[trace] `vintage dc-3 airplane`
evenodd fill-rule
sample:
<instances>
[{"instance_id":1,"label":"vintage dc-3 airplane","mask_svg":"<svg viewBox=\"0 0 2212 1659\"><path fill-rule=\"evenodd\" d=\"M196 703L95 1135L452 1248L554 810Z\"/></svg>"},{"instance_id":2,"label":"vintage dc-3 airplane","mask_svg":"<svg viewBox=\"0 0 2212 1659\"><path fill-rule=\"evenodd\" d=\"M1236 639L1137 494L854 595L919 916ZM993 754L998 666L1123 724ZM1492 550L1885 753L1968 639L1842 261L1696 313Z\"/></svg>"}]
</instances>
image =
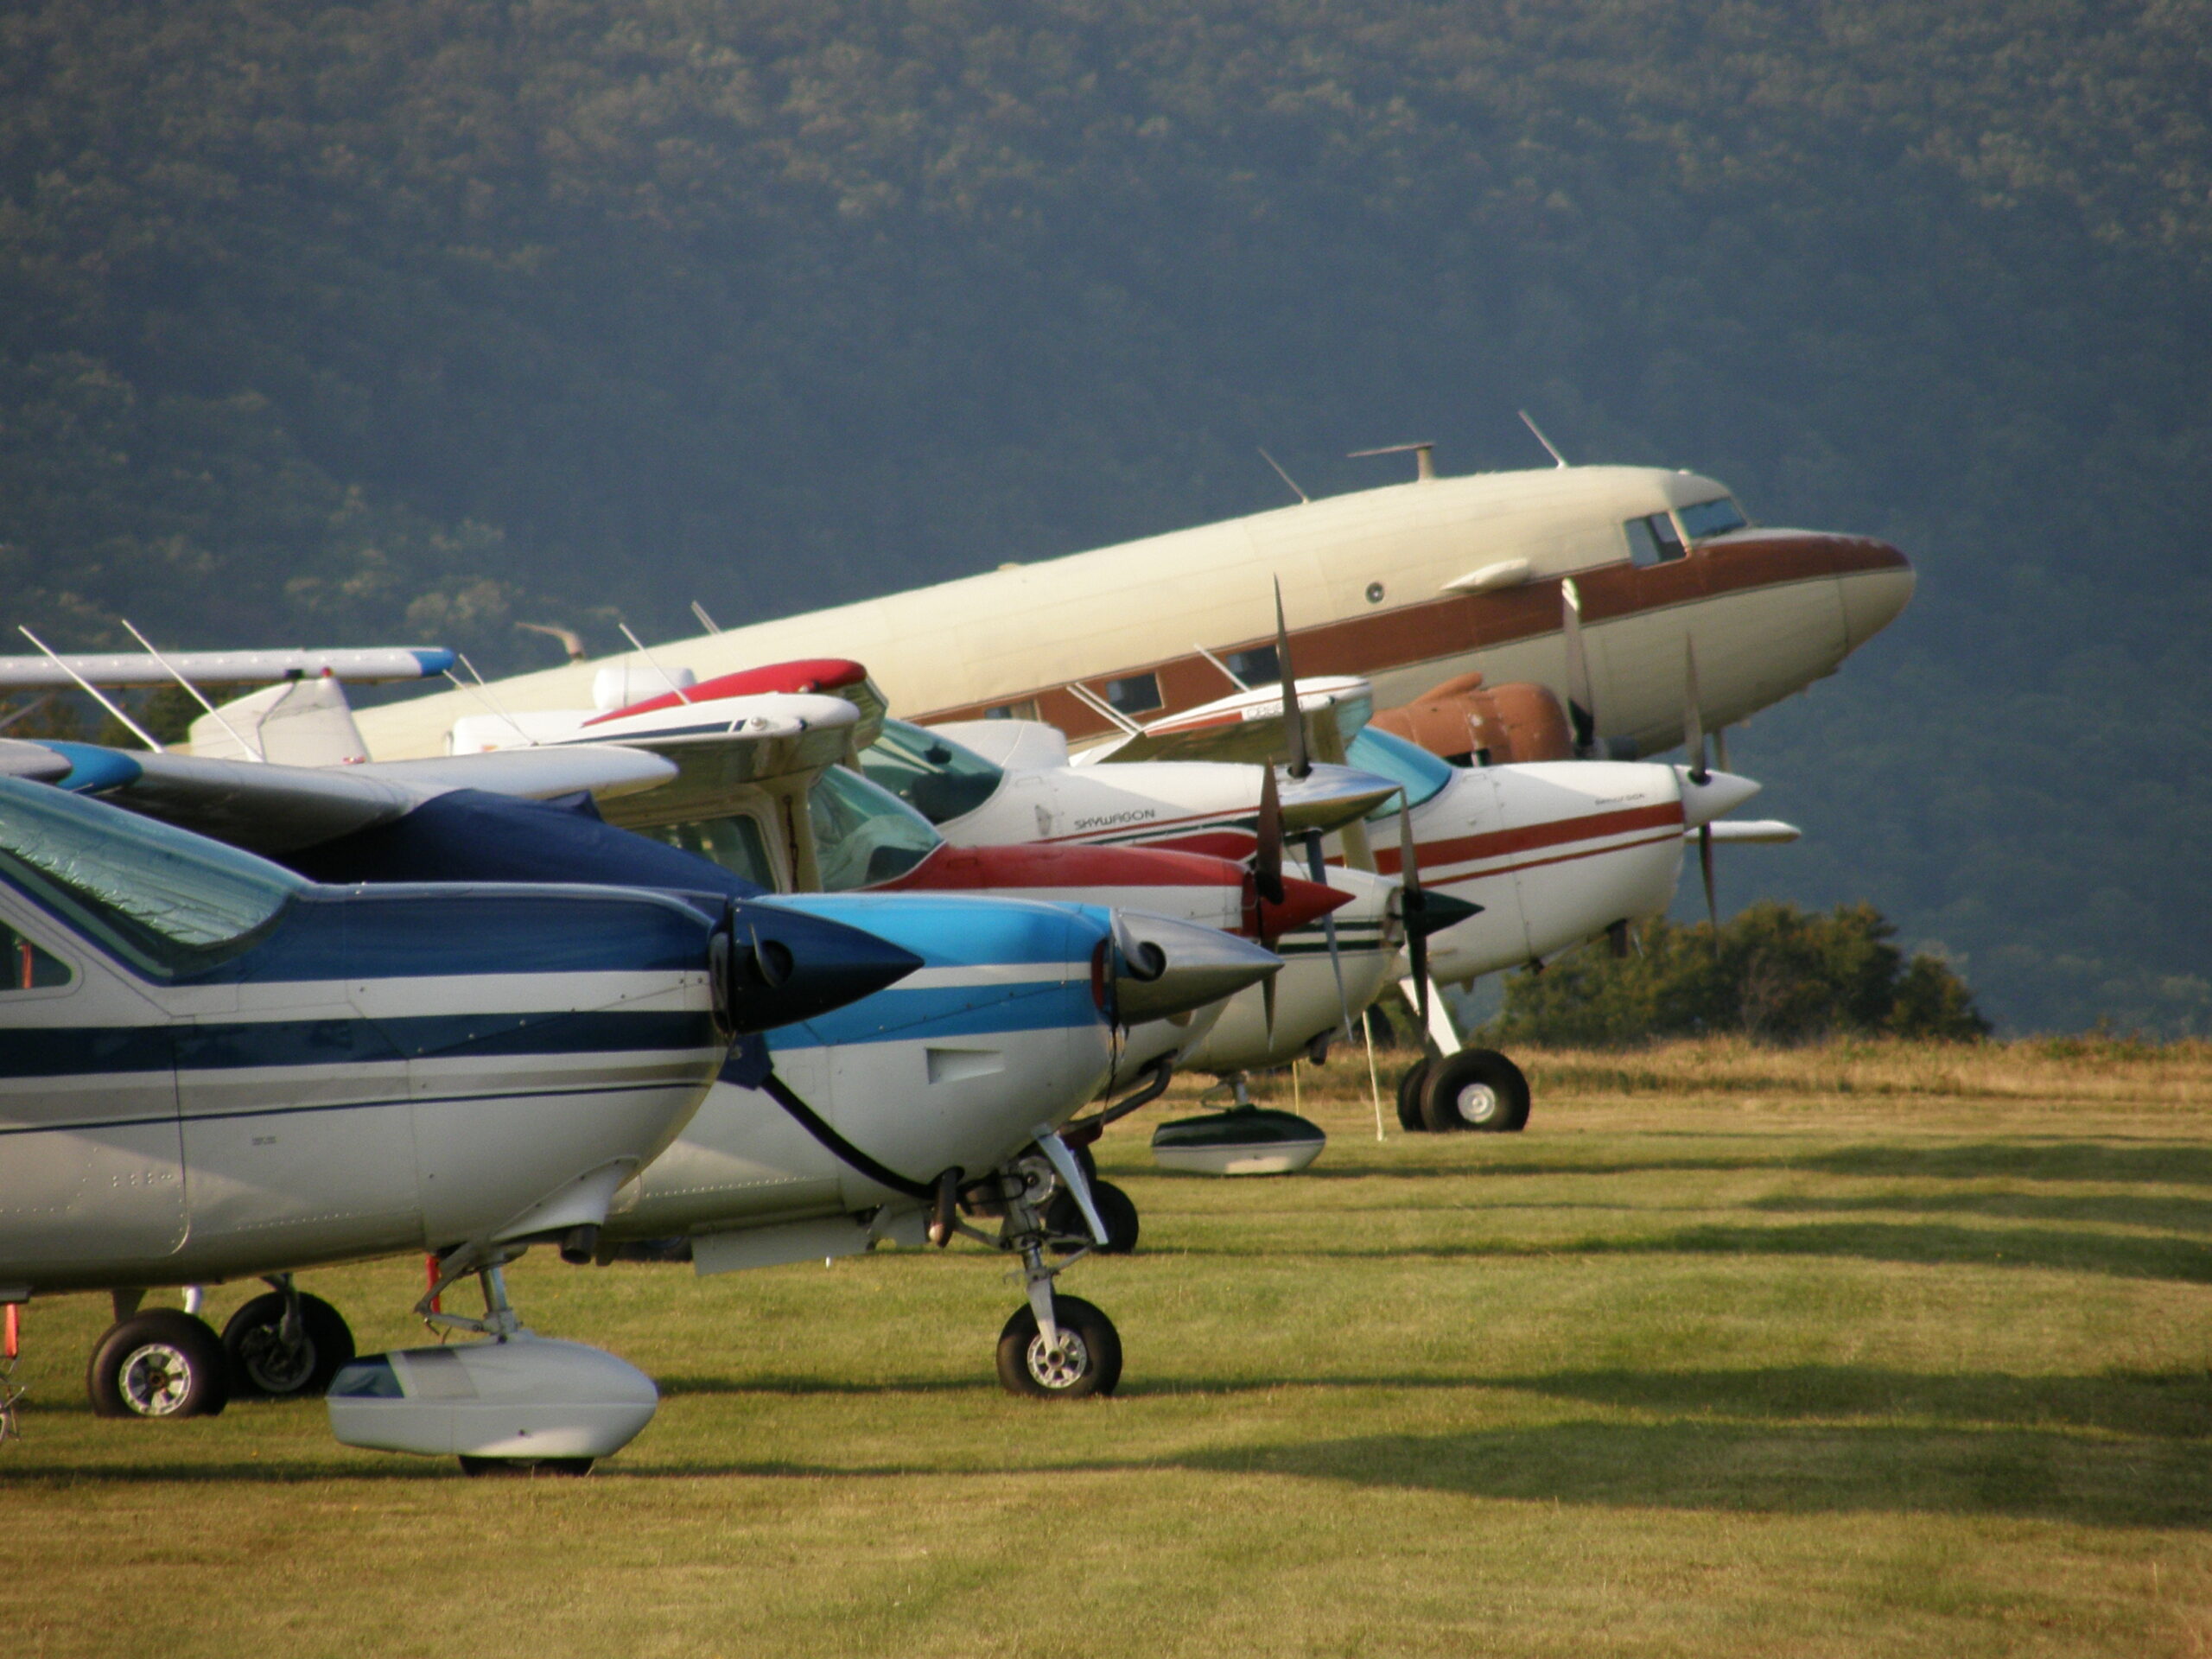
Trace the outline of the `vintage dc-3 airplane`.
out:
<instances>
[{"instance_id":1,"label":"vintage dc-3 airplane","mask_svg":"<svg viewBox=\"0 0 2212 1659\"><path fill-rule=\"evenodd\" d=\"M652 1383L613 1355L524 1332L506 1297L500 1268L533 1241L588 1248L619 1188L671 1141L707 1093L739 1031L817 1015L906 977L919 964L906 952L839 922L717 895L704 906L633 889L474 885L342 889L315 885L270 861L54 786L105 754L0 742L0 1300L111 1288L118 1312L87 1371L94 1408L105 1414L180 1417L221 1410L232 1383L335 1384L330 1417L341 1440L387 1449L461 1454L465 1465L586 1462L624 1446L653 1414ZM296 1290L293 1271L323 1262L427 1249L441 1267L423 1312L493 1341L353 1359L352 1337L334 1308ZM262 1274L273 1283L216 1334L192 1313L138 1307L145 1289ZM486 1311L480 1320L435 1312L436 1295L469 1275L480 1279Z\"/></svg>"},{"instance_id":2,"label":"vintage dc-3 airplane","mask_svg":"<svg viewBox=\"0 0 2212 1659\"><path fill-rule=\"evenodd\" d=\"M1080 745L1115 734L1097 701L1133 719L1173 715L1217 697L1217 658L1253 684L1273 676L1269 578L1280 578L1300 663L1306 673L1368 677L1380 704L1391 707L1475 671L1494 689L1531 682L1570 702L1568 628L1578 628L1602 729L1581 721L1581 748L1614 759L1655 753L1682 741L1684 640L1700 664L1707 730L1719 730L1827 674L1900 612L1914 588L1912 568L1893 546L1862 537L1751 526L1724 484L1688 472L1599 465L1440 478L1421 449L1418 479L804 614L710 633L656 648L707 677L760 663L829 654L862 659L902 715L925 724L992 716L1044 720ZM360 724L373 753L393 758L440 753L465 703L450 692L365 711ZM499 681L497 696L517 713L585 703L597 664L580 664ZM642 650L603 662L644 674L650 660Z\"/></svg>"},{"instance_id":3,"label":"vintage dc-3 airplane","mask_svg":"<svg viewBox=\"0 0 2212 1659\"><path fill-rule=\"evenodd\" d=\"M1051 1249L1105 1242L1106 1224L1074 1151L1053 1135L1150 1033L1166 1039L1149 1058L1169 1060L1184 1038L1174 1020L1236 992L1280 966L1272 954L1209 929L1086 908L903 894L791 898L811 914L868 914L871 933L910 946L920 965L907 983L854 1003L852 1017L779 1028L756 1053L726 1066L701 1112L656 1170L625 1188L603 1234L607 1251L702 1236L693 1258L702 1272L864 1249L876 1238L969 1232L958 1211L1001 1218L996 1245L1022 1256L1033 1294L1001 1338L1000 1372L1009 1387L1061 1398L1113 1389L1119 1342L1102 1313L1072 1298L1052 1299ZM857 710L843 699L799 697L713 706L712 741L671 744L683 763L604 743L315 770L262 762L47 746L79 765L73 782L126 806L256 842L306 873L330 880L580 880L750 894L759 888L689 853L632 836L589 816L456 787L512 768L580 783L595 767L618 777L609 804L632 803L638 767L658 768L664 788L698 808L719 777L724 794L747 795L747 757L779 777L838 753ZM327 709L329 744L347 752L341 700ZM1221 861L1152 852L1149 865L1222 867Z\"/></svg>"}]
</instances>

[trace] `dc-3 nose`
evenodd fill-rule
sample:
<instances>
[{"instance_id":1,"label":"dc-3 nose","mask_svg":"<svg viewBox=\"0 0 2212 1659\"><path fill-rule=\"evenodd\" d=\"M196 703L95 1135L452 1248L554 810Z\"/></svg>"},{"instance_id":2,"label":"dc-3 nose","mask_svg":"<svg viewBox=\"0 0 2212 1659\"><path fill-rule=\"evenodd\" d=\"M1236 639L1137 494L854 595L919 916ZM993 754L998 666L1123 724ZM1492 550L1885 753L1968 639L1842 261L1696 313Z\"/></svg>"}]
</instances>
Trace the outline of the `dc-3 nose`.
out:
<instances>
[{"instance_id":1,"label":"dc-3 nose","mask_svg":"<svg viewBox=\"0 0 2212 1659\"><path fill-rule=\"evenodd\" d=\"M861 928L765 902L733 899L709 948L720 1005L731 1030L755 1032L803 1021L865 998L906 977L924 965L922 958Z\"/></svg>"},{"instance_id":2,"label":"dc-3 nose","mask_svg":"<svg viewBox=\"0 0 2212 1659\"><path fill-rule=\"evenodd\" d=\"M1198 1009L1230 995L1281 970L1283 960L1273 952L1250 942L1214 929L1141 912L1119 912L1114 926L1115 1006L1119 1023L1129 1027Z\"/></svg>"},{"instance_id":3,"label":"dc-3 nose","mask_svg":"<svg viewBox=\"0 0 2212 1659\"><path fill-rule=\"evenodd\" d=\"M1837 558L1837 580L1844 614L1847 651L1854 651L1901 613L1915 592L1917 575L1904 554L1891 544L1871 538L1856 538Z\"/></svg>"},{"instance_id":4,"label":"dc-3 nose","mask_svg":"<svg viewBox=\"0 0 2212 1659\"><path fill-rule=\"evenodd\" d=\"M1711 770L1700 784L1688 766L1674 766L1679 782L1686 829L1695 829L1721 817L1747 801L1760 791L1762 785L1747 777Z\"/></svg>"}]
</instances>

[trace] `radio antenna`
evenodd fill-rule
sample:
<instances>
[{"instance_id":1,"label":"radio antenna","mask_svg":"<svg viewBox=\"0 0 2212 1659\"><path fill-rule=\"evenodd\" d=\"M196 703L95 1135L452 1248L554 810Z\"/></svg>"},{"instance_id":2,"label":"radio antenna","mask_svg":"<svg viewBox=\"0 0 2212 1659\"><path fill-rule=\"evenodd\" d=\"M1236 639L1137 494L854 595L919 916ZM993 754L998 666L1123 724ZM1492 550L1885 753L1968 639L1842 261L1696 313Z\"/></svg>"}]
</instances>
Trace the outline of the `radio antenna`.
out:
<instances>
[{"instance_id":1,"label":"radio antenna","mask_svg":"<svg viewBox=\"0 0 2212 1659\"><path fill-rule=\"evenodd\" d=\"M689 705L692 701L684 690L658 661L626 624L619 624L620 630L625 636L660 676L682 704Z\"/></svg>"},{"instance_id":2,"label":"radio antenna","mask_svg":"<svg viewBox=\"0 0 2212 1659\"><path fill-rule=\"evenodd\" d=\"M25 626L19 625L19 631L50 660L154 753L165 753L163 745L134 721L118 705L89 683Z\"/></svg>"},{"instance_id":3,"label":"radio antenna","mask_svg":"<svg viewBox=\"0 0 2212 1659\"><path fill-rule=\"evenodd\" d=\"M1520 419L1553 459L1558 468L1567 468L1570 464L1560 452L1546 435L1525 410L1516 410Z\"/></svg>"},{"instance_id":4,"label":"radio antenna","mask_svg":"<svg viewBox=\"0 0 2212 1659\"><path fill-rule=\"evenodd\" d=\"M125 618L120 618L123 626L146 650L157 664L184 688L254 761L266 764L267 756L247 741L226 717Z\"/></svg>"},{"instance_id":5,"label":"radio antenna","mask_svg":"<svg viewBox=\"0 0 2212 1659\"><path fill-rule=\"evenodd\" d=\"M1263 447L1259 447L1257 451L1296 495L1303 505L1311 505L1311 498Z\"/></svg>"}]
</instances>

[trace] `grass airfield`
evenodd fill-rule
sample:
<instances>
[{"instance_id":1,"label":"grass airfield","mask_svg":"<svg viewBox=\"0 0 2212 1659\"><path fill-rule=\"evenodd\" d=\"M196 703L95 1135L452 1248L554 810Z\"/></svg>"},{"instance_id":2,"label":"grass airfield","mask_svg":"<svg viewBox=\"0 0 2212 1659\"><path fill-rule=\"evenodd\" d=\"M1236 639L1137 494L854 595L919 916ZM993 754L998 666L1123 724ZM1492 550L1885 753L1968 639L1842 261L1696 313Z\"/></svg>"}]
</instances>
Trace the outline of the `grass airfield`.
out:
<instances>
[{"instance_id":1,"label":"grass airfield","mask_svg":"<svg viewBox=\"0 0 2212 1659\"><path fill-rule=\"evenodd\" d=\"M1849 1045L1779 1055L1726 1045L1530 1058L1536 1110L1522 1135L1376 1136L1358 1058L1306 1075L1302 1103L1332 1142L1306 1177L1221 1181L1154 1173L1145 1144L1157 1107L1102 1142L1099 1164L1141 1206L1141 1253L1078 1264L1062 1283L1115 1318L1128 1356L1114 1401L1036 1405L1000 1393L991 1350L1019 1293L982 1251L893 1252L699 1281L682 1268L571 1268L534 1251L510 1282L533 1328L613 1348L658 1377L665 1402L643 1437L585 1480L465 1480L454 1465L349 1451L329 1440L321 1404L238 1404L218 1419L159 1426L93 1420L80 1380L107 1299L69 1297L25 1309L22 1440L0 1448L0 1540L16 1651L42 1654L2199 1654L2212 1642L2212 1050L2077 1043L1951 1050ZM419 1262L303 1274L349 1316L363 1350L416 1343ZM251 1287L210 1292L218 1326Z\"/></svg>"}]
</instances>

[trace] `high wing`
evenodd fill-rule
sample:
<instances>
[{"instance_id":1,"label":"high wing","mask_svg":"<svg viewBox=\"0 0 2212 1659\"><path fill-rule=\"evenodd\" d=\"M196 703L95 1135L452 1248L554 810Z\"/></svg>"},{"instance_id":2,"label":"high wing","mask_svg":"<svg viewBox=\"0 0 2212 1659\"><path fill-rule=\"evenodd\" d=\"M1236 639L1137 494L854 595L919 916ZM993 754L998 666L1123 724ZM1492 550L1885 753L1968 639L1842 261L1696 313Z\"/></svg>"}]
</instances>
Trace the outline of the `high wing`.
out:
<instances>
[{"instance_id":1,"label":"high wing","mask_svg":"<svg viewBox=\"0 0 2212 1659\"><path fill-rule=\"evenodd\" d=\"M1074 757L1074 765L1146 760L1204 760L1260 765L1287 760L1281 686L1269 685L1244 691L1148 724ZM1298 706L1306 728L1309 753L1325 760L1341 761L1346 746L1373 714L1372 690L1365 678L1339 677L1304 679L1299 685Z\"/></svg>"},{"instance_id":2,"label":"high wing","mask_svg":"<svg viewBox=\"0 0 2212 1659\"><path fill-rule=\"evenodd\" d=\"M599 745L340 767L306 767L163 753L130 752L84 743L20 741L0 746L0 772L50 781L253 851L272 855L307 848L402 817L426 801L454 790L471 789L524 798L547 799L582 791L621 795L671 779L677 769L669 761L623 747Z\"/></svg>"},{"instance_id":3,"label":"high wing","mask_svg":"<svg viewBox=\"0 0 2212 1659\"><path fill-rule=\"evenodd\" d=\"M299 649L163 652L158 658L150 652L0 657L0 690L64 689L81 681L111 687L173 684L179 676L199 684L257 683L329 675L353 682L398 681L437 677L456 664L456 652L446 648L416 646L358 649Z\"/></svg>"},{"instance_id":4,"label":"high wing","mask_svg":"<svg viewBox=\"0 0 2212 1659\"><path fill-rule=\"evenodd\" d=\"M837 695L772 694L681 701L672 696L605 715L542 714L516 721L495 715L465 718L454 728L454 759L490 760L496 756L550 755L612 744L657 757L672 768L670 780L654 791L648 806L609 800L605 815L614 823L681 822L722 816L737 810L743 794L768 780L815 773L847 758L864 715L855 704ZM435 761L391 763L397 766L435 766Z\"/></svg>"}]
</instances>

